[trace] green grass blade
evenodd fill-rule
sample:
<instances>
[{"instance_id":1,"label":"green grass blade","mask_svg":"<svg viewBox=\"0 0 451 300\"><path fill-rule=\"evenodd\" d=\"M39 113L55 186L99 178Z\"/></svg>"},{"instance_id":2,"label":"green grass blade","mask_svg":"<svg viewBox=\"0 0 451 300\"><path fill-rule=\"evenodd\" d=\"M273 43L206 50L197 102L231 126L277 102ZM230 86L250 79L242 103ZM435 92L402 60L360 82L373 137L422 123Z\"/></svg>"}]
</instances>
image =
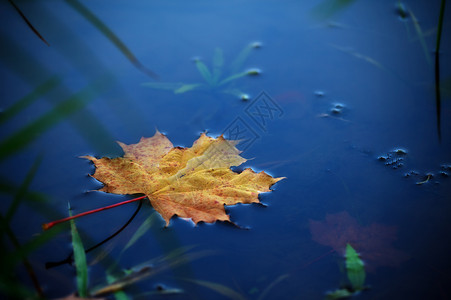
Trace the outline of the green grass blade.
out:
<instances>
[{"instance_id":1,"label":"green grass blade","mask_svg":"<svg viewBox=\"0 0 451 300\"><path fill-rule=\"evenodd\" d=\"M0 115L0 124L2 124L9 120L42 96L51 90L60 83L61 80L56 76L51 78L39 86L33 91L21 99L16 102L11 106L3 111Z\"/></svg>"},{"instance_id":2,"label":"green grass blade","mask_svg":"<svg viewBox=\"0 0 451 300\"><path fill-rule=\"evenodd\" d=\"M148 218L147 217L144 221L130 239L129 241L123 249L122 252L124 252L138 241L145 233L149 231L150 228L154 225L155 225L156 219L156 215L154 211Z\"/></svg>"},{"instance_id":3,"label":"green grass blade","mask_svg":"<svg viewBox=\"0 0 451 300\"><path fill-rule=\"evenodd\" d=\"M415 30L416 30L418 38L420 42L423 49L424 54L427 62L429 66L432 66L432 60L431 62L430 52L426 43L423 32L418 20L414 14L411 10L409 10L409 14L411 15Z\"/></svg>"},{"instance_id":4,"label":"green grass blade","mask_svg":"<svg viewBox=\"0 0 451 300\"><path fill-rule=\"evenodd\" d=\"M265 299L266 297L273 288L282 281L289 277L288 273L283 275L281 275L278 277L269 285L263 290L258 299L261 300Z\"/></svg>"},{"instance_id":5,"label":"green grass blade","mask_svg":"<svg viewBox=\"0 0 451 300\"><path fill-rule=\"evenodd\" d=\"M442 0L441 3L439 17L438 25L437 29L436 48L436 52L439 52L440 48L442 32L444 15L446 0Z\"/></svg>"},{"instance_id":6,"label":"green grass blade","mask_svg":"<svg viewBox=\"0 0 451 300\"><path fill-rule=\"evenodd\" d=\"M76 0L66 0L66 4L67 3L79 13L95 27L116 46L127 59L138 69L152 78L158 79L158 75L143 65L128 48L116 34L107 26L93 13L86 7L83 4Z\"/></svg>"},{"instance_id":7,"label":"green grass blade","mask_svg":"<svg viewBox=\"0 0 451 300\"><path fill-rule=\"evenodd\" d=\"M99 89L100 88L93 84L84 89L63 102L59 103L51 110L26 126L0 143L0 161L20 150L28 145L46 131L69 116L82 108L97 95Z\"/></svg>"},{"instance_id":8,"label":"green grass blade","mask_svg":"<svg viewBox=\"0 0 451 300\"><path fill-rule=\"evenodd\" d=\"M319 4L313 9L312 14L316 17L320 19L326 19L331 17L350 6L352 3L356 1L357 0L325 0Z\"/></svg>"},{"instance_id":9,"label":"green grass blade","mask_svg":"<svg viewBox=\"0 0 451 300\"><path fill-rule=\"evenodd\" d=\"M114 296L116 300L130 300L130 299L124 291L120 290L115 292L114 291ZM108 284L111 284L116 281L116 277L110 274L107 274L107 280Z\"/></svg>"},{"instance_id":10,"label":"green grass blade","mask_svg":"<svg viewBox=\"0 0 451 300\"><path fill-rule=\"evenodd\" d=\"M77 288L79 297L84 298L88 297L88 270L85 252L82 241L75 224L74 219L70 220L73 250L74 260L76 270L76 274Z\"/></svg>"},{"instance_id":11,"label":"green grass blade","mask_svg":"<svg viewBox=\"0 0 451 300\"><path fill-rule=\"evenodd\" d=\"M216 48L215 51L213 58L213 81L216 85L217 84L221 75L222 68L224 64L224 61L223 52L221 48Z\"/></svg>"},{"instance_id":12,"label":"green grass blade","mask_svg":"<svg viewBox=\"0 0 451 300\"><path fill-rule=\"evenodd\" d=\"M186 84L182 86L174 91L175 94L181 94L195 89L203 85L203 84L198 83L200 84Z\"/></svg>"},{"instance_id":13,"label":"green grass blade","mask_svg":"<svg viewBox=\"0 0 451 300\"><path fill-rule=\"evenodd\" d=\"M228 298L236 300L246 300L246 298L242 295L234 290L226 286L221 284L208 281L184 278L183 280L205 287L214 291Z\"/></svg>"},{"instance_id":14,"label":"green grass blade","mask_svg":"<svg viewBox=\"0 0 451 300\"><path fill-rule=\"evenodd\" d=\"M248 58L254 48L256 48L253 42L245 47L243 49L238 55L232 63L231 65L231 69L230 69L232 73L237 73L241 71L245 62Z\"/></svg>"},{"instance_id":15,"label":"green grass blade","mask_svg":"<svg viewBox=\"0 0 451 300\"><path fill-rule=\"evenodd\" d=\"M248 72L246 71L232 75L221 81L218 85L220 86L225 84L229 82L243 77L248 75Z\"/></svg>"},{"instance_id":16,"label":"green grass blade","mask_svg":"<svg viewBox=\"0 0 451 300\"><path fill-rule=\"evenodd\" d=\"M24 180L17 191L9 208L5 216L6 222L10 222L16 211L19 205L22 201L23 200L25 195L28 193L28 189L31 183L34 178L39 167L42 161L43 155L39 155L35 160L32 166L26 175L25 179Z\"/></svg>"},{"instance_id":17,"label":"green grass blade","mask_svg":"<svg viewBox=\"0 0 451 300\"><path fill-rule=\"evenodd\" d=\"M211 86L214 84L213 78L211 73L206 65L200 60L196 60L195 63L198 70L206 82Z\"/></svg>"}]
</instances>

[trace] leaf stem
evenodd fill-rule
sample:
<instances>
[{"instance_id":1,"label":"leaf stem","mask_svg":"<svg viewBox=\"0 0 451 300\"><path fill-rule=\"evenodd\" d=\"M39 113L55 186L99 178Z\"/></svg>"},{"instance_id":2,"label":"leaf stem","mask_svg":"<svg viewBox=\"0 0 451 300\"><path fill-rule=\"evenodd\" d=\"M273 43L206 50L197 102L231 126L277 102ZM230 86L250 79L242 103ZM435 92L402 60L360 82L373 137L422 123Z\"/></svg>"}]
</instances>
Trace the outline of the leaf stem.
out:
<instances>
[{"instance_id":1,"label":"leaf stem","mask_svg":"<svg viewBox=\"0 0 451 300\"><path fill-rule=\"evenodd\" d=\"M147 197L148 196L142 196L137 198L136 198L129 200L128 200L114 204L96 209L85 212L72 216L68 217L58 220L52 222L46 223L42 225L43 230L47 230L60 223L62 223L76 218L95 213L101 211L116 207L122 205L141 200Z\"/></svg>"}]
</instances>

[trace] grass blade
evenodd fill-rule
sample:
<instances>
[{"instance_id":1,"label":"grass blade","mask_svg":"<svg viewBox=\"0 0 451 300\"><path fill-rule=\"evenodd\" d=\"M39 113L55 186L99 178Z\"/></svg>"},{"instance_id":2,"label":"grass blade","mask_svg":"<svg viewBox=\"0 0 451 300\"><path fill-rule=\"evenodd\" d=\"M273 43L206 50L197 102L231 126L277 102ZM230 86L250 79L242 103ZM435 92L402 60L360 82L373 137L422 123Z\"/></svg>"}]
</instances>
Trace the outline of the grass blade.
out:
<instances>
[{"instance_id":1,"label":"grass blade","mask_svg":"<svg viewBox=\"0 0 451 300\"><path fill-rule=\"evenodd\" d=\"M74 261L76 270L76 274L77 288L79 297L84 298L88 296L88 271L86 258L85 251L74 220L70 220L72 240L73 251L74 255ZM70 213L70 207L69 210Z\"/></svg>"},{"instance_id":2,"label":"grass blade","mask_svg":"<svg viewBox=\"0 0 451 300\"><path fill-rule=\"evenodd\" d=\"M198 60L196 60L195 63L198 70L204 79L209 85L213 85L214 84L212 75L208 68L202 61Z\"/></svg>"},{"instance_id":3,"label":"grass blade","mask_svg":"<svg viewBox=\"0 0 451 300\"><path fill-rule=\"evenodd\" d=\"M14 215L19 205L24 198L24 196L28 193L28 189L31 183L34 178L39 167L42 161L42 155L40 155L40 156L36 158L31 168L28 172L24 180L17 191L9 208L5 216L6 222L9 223Z\"/></svg>"},{"instance_id":4,"label":"grass blade","mask_svg":"<svg viewBox=\"0 0 451 300\"><path fill-rule=\"evenodd\" d=\"M107 26L93 13L86 7L83 4L76 0L66 0L66 2L79 13L95 27L116 46L127 59L138 69L150 77L154 79L159 79L158 75L143 65L128 48L116 34Z\"/></svg>"},{"instance_id":5,"label":"grass blade","mask_svg":"<svg viewBox=\"0 0 451 300\"><path fill-rule=\"evenodd\" d=\"M314 8L312 14L313 12L313 15L320 19L326 19L331 17L340 11L341 11L345 9L351 5L356 0L325 0Z\"/></svg>"},{"instance_id":6,"label":"grass blade","mask_svg":"<svg viewBox=\"0 0 451 300\"><path fill-rule=\"evenodd\" d=\"M183 280L205 287L214 291L228 298L236 300L246 300L246 298L242 295L234 290L226 286L221 284L208 281L201 280L197 280L185 278Z\"/></svg>"},{"instance_id":7,"label":"grass blade","mask_svg":"<svg viewBox=\"0 0 451 300\"><path fill-rule=\"evenodd\" d=\"M414 14L411 10L409 10L409 14L411 15L415 30L416 30L418 38L422 46L424 54L426 58L426 60L429 66L433 65L432 64L428 47L424 38L424 35L418 20Z\"/></svg>"},{"instance_id":8,"label":"grass blade","mask_svg":"<svg viewBox=\"0 0 451 300\"><path fill-rule=\"evenodd\" d=\"M435 80L436 102L436 108L437 128L438 138L441 143L441 101L440 78L440 72L439 55L441 40L444 13L446 0L442 0L441 3L438 26L436 42L435 59Z\"/></svg>"},{"instance_id":9,"label":"grass blade","mask_svg":"<svg viewBox=\"0 0 451 300\"><path fill-rule=\"evenodd\" d=\"M37 138L46 131L75 112L81 109L96 96L99 89L95 84L93 84L66 100L58 104L50 111L37 119L0 143L0 161L20 150Z\"/></svg>"},{"instance_id":10,"label":"grass blade","mask_svg":"<svg viewBox=\"0 0 451 300\"><path fill-rule=\"evenodd\" d=\"M216 85L221 75L221 70L223 66L224 62L223 52L221 48L216 48L215 51L213 58L213 81Z\"/></svg>"},{"instance_id":11,"label":"grass blade","mask_svg":"<svg viewBox=\"0 0 451 300\"><path fill-rule=\"evenodd\" d=\"M0 124L2 124L9 120L42 96L51 90L60 83L61 80L56 76L51 78L39 86L33 91L21 99L17 101L11 106L5 110L0 114Z\"/></svg>"},{"instance_id":12,"label":"grass blade","mask_svg":"<svg viewBox=\"0 0 451 300\"><path fill-rule=\"evenodd\" d=\"M26 256L21 256L20 258L24 265L27 272L33 283L35 289L38 294L42 299L43 297L43 291L39 283L38 279L30 262L29 261ZM21 248L21 246L19 241L1 213L0 214L0 232L5 232L8 237L16 250ZM6 267L3 263L2 268ZM3 238L3 236L0 237Z\"/></svg>"},{"instance_id":13,"label":"grass blade","mask_svg":"<svg viewBox=\"0 0 451 300\"><path fill-rule=\"evenodd\" d=\"M154 225L156 220L156 215L154 211L148 218L147 217L137 230L123 249L122 252L124 252L130 247L138 240Z\"/></svg>"},{"instance_id":14,"label":"grass blade","mask_svg":"<svg viewBox=\"0 0 451 300\"><path fill-rule=\"evenodd\" d=\"M181 94L197 88L198 87L204 85L199 83L200 84L186 84L175 90L174 91L175 94Z\"/></svg>"},{"instance_id":15,"label":"grass blade","mask_svg":"<svg viewBox=\"0 0 451 300\"><path fill-rule=\"evenodd\" d=\"M240 78L248 75L248 71L246 71L232 75L221 81L218 85L220 86L225 84L229 82Z\"/></svg>"},{"instance_id":16,"label":"grass blade","mask_svg":"<svg viewBox=\"0 0 451 300\"><path fill-rule=\"evenodd\" d=\"M22 12L15 4L12 0L9 0L10 3L15 9L26 23L28 26L35 34L37 36L48 46L50 46L49 44L38 31L31 23Z\"/></svg>"},{"instance_id":17,"label":"grass blade","mask_svg":"<svg viewBox=\"0 0 451 300\"><path fill-rule=\"evenodd\" d=\"M237 73L242 69L245 62L254 48L258 48L255 46L258 44L254 43L250 43L252 44L247 45L238 55L231 65L231 72L233 73Z\"/></svg>"}]
</instances>

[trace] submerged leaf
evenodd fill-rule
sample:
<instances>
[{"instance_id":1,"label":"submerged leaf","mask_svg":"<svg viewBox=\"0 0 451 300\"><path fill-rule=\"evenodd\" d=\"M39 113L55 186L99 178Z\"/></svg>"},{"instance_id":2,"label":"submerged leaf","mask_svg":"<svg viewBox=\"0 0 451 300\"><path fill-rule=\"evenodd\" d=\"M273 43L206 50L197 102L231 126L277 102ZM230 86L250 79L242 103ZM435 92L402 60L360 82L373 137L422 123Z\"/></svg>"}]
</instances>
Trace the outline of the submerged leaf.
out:
<instances>
[{"instance_id":1,"label":"submerged leaf","mask_svg":"<svg viewBox=\"0 0 451 300\"><path fill-rule=\"evenodd\" d=\"M390 226L374 223L369 226L363 227L353 218L346 212L326 215L325 221L318 221L310 220L310 230L313 240L323 245L329 246L339 253L344 253L348 242L358 249L362 257L367 263L367 270L373 270L377 267L382 266L396 266L408 259L409 256L404 252L394 248L391 244L398 238L396 234L397 228L394 226Z\"/></svg>"},{"instance_id":2,"label":"submerged leaf","mask_svg":"<svg viewBox=\"0 0 451 300\"><path fill-rule=\"evenodd\" d=\"M105 184L101 191L118 194L134 194L141 193L147 196L155 210L160 213L168 225L172 216L176 215L182 218L190 218L194 223L203 222L212 223L218 220L223 221L231 221L225 211L224 205L231 205L239 203L259 203L258 194L262 192L269 192L271 186L283 178L274 178L264 172L256 173L249 167L240 173L233 172L230 167L240 165L246 161L235 146L238 141L229 141L220 136L215 139L202 134L191 148L172 147L172 143L162 134L158 132L151 138L142 138L138 144L128 145L119 142L125 153L123 158L105 158L98 159L91 156L84 156L95 164L96 171L93 177Z\"/></svg>"}]
</instances>

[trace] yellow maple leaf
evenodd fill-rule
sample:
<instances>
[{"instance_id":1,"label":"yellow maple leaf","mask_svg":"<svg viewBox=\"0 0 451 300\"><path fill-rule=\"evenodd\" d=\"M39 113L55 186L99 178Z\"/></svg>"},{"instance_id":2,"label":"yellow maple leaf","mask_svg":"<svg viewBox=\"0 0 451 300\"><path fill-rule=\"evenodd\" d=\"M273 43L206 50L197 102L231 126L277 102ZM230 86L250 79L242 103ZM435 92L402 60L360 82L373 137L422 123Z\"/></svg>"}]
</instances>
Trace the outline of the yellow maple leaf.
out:
<instances>
[{"instance_id":1,"label":"yellow maple leaf","mask_svg":"<svg viewBox=\"0 0 451 300\"><path fill-rule=\"evenodd\" d=\"M208 223L212 223L218 220L223 221L231 221L225 211L224 205L231 205L239 203L259 203L258 194L262 192L269 192L271 186L285 177L274 178L262 171L258 173L249 168L240 173L233 172L229 167L241 165L247 160L239 156L240 152L235 146L239 142L226 140L223 136L213 138L203 134L196 140L191 148L174 147L166 136L157 131L152 138L141 138L140 143L129 145L118 142L124 151L124 156L112 159L104 157L99 159L91 156L83 156L95 163L96 171L92 176L104 184L100 191L117 194L145 194L156 211L160 213L168 225L172 216L176 215L182 218L189 218L196 224L201 221Z\"/></svg>"}]
</instances>

